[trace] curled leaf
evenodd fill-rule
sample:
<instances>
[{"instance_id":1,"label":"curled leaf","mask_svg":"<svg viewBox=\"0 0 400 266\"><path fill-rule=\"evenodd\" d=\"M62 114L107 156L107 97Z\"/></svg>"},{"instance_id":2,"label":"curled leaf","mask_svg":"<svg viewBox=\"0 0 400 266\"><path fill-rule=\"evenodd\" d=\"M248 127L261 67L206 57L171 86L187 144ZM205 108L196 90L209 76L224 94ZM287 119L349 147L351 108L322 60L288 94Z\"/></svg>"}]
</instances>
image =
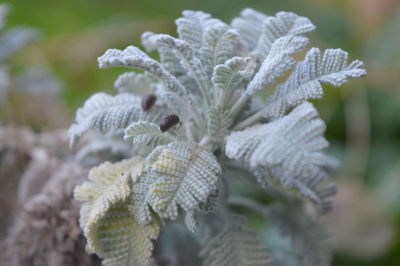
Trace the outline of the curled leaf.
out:
<instances>
[{"instance_id":1,"label":"curled leaf","mask_svg":"<svg viewBox=\"0 0 400 266\"><path fill-rule=\"evenodd\" d=\"M132 265L145 266L149 265L149 261L153 247L151 239L156 239L159 232L159 225L155 223L144 225L139 224L129 212L129 198L131 194L131 173L135 165L141 162L141 158L136 157L129 160L125 160L115 164L107 162L91 170L88 177L91 182L86 182L76 188L74 192L75 199L84 202L81 208L81 215L80 222L87 240L87 250L92 253L96 253L103 258L103 264L108 266L121 265Z\"/></svg>"}]
</instances>

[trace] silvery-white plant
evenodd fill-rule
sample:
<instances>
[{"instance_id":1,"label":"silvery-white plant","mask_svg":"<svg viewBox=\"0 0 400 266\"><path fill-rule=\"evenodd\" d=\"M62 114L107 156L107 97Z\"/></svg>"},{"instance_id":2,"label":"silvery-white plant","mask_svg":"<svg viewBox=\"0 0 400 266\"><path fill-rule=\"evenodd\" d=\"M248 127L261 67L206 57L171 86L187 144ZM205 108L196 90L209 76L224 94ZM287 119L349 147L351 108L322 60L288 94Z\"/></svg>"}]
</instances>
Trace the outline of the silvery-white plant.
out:
<instances>
[{"instance_id":1,"label":"silvery-white plant","mask_svg":"<svg viewBox=\"0 0 400 266\"><path fill-rule=\"evenodd\" d=\"M339 87L349 80L366 74L361 61L348 62L348 53L340 49L321 50L313 47L301 56L309 41L303 35L315 29L310 20L290 12L280 12L271 17L251 9L245 9L230 25L199 11L184 11L182 17L176 20L178 37L147 32L142 35L142 44L148 52L158 51L159 61L150 57L138 47L130 46L123 50L111 49L98 59L100 68L125 67L143 71L123 73L115 82L117 95L97 93L90 97L77 112L76 121L70 128L71 146L75 145L88 131L95 129L104 134L120 134L133 148L133 157L114 163L106 162L91 170L87 181L75 189L74 198L82 202L80 223L87 240L87 251L101 256L104 265L123 265L142 266L150 264L154 241L171 221L182 222L202 240L199 255L206 266L279 265L279 258L275 260L257 238L256 234L245 227L245 218L234 212L239 207L258 212L291 239L297 258L294 265L317 266L329 265L330 253L326 234L319 224L320 217L332 208L330 199L335 193L335 185L329 179L329 175L337 163L323 151L329 145L324 137L325 125L310 100L323 97L322 83ZM228 189L236 178L242 178L254 185L254 191L262 191L272 200L267 205L248 197L240 197ZM258 93L268 91L269 96L265 101Z\"/></svg>"}]
</instances>

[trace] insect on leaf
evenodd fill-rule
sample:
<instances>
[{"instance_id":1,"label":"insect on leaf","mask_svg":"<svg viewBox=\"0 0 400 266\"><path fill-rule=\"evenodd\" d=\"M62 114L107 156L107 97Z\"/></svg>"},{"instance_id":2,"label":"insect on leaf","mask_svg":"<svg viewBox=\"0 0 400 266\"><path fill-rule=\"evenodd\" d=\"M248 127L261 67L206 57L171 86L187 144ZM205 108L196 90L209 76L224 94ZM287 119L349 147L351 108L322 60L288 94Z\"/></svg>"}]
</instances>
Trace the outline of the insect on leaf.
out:
<instances>
[{"instance_id":1,"label":"insect on leaf","mask_svg":"<svg viewBox=\"0 0 400 266\"><path fill-rule=\"evenodd\" d=\"M70 140L71 147L90 130L93 129L97 129L104 134L114 130L127 127L131 123L135 121L158 121L162 116L165 111L162 107L155 106L150 110L145 112L141 110L140 101L140 97L124 93L113 96L103 93L96 93L89 98L85 103L83 107L79 108L76 114L76 123L71 126L69 131L71 142Z\"/></svg>"},{"instance_id":2,"label":"insect on leaf","mask_svg":"<svg viewBox=\"0 0 400 266\"><path fill-rule=\"evenodd\" d=\"M125 133L124 140L131 140L135 144L144 144L149 145L155 147L161 145L167 144L177 139L167 132L161 132L159 126L153 123L143 121L139 121L132 124L126 128Z\"/></svg>"}]
</instances>

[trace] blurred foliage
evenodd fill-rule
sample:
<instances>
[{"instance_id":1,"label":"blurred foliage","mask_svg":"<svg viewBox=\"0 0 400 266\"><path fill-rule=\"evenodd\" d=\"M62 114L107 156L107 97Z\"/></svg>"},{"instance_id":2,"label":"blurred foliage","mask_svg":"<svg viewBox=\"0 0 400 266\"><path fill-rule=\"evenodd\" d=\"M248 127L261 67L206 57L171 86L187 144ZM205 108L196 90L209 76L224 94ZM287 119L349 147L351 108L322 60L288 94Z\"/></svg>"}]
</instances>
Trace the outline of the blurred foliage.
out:
<instances>
[{"instance_id":1,"label":"blurred foliage","mask_svg":"<svg viewBox=\"0 0 400 266\"><path fill-rule=\"evenodd\" d=\"M353 194L353 199L338 196L338 205L342 204L343 199L366 203L364 205L348 204L343 206L358 208L357 213L347 209L333 213L339 217L327 217L341 224L341 216L355 214L357 219L348 223L351 227L343 228L333 225L333 230L362 228L375 231L370 234L349 234L349 243L370 242L377 245L375 254L363 257L358 254L367 250L345 252L339 248L332 265L370 265L391 266L400 265L400 74L400 0L394 0L239 0L171 0L167 1L157 0L33 0L12 0L13 10L9 16L8 25L24 24L42 31L42 40L24 50L13 58L11 70L15 75L29 67L49 67L64 84L63 99L69 108L70 115L93 91L112 91L114 78L123 70L111 69L106 71L97 69L96 58L108 48L122 48L131 44L139 45L141 33L146 30L174 34L175 28L173 21L185 9L200 9L228 21L245 7L250 6L268 14L281 10L292 11L310 18L318 28L311 36L313 42L324 48L341 48L349 52L351 56L365 61L369 75L361 81L352 82L340 90L326 86L326 97L321 101L315 102L328 124L327 137L331 142L331 152L337 155L344 163L339 178L347 193ZM384 240L378 232L392 232ZM262 228L263 236L268 234L268 228ZM17 108L21 101L13 101ZM355 182L346 183L347 179Z\"/></svg>"}]
</instances>

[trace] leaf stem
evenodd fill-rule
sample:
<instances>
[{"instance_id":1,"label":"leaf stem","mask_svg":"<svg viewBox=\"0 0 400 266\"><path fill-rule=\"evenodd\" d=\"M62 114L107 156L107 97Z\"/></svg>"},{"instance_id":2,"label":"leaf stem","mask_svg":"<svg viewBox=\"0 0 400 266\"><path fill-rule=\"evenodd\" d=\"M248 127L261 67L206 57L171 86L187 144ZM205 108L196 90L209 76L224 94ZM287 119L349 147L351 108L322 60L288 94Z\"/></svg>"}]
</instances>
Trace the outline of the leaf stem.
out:
<instances>
[{"instance_id":1,"label":"leaf stem","mask_svg":"<svg viewBox=\"0 0 400 266\"><path fill-rule=\"evenodd\" d=\"M246 128L255 124L263 118L263 110L260 110L247 118L232 128L232 131L238 131Z\"/></svg>"},{"instance_id":2,"label":"leaf stem","mask_svg":"<svg viewBox=\"0 0 400 266\"><path fill-rule=\"evenodd\" d=\"M242 110L248 101L250 100L251 96L245 92L246 93L243 93L239 99L233 106L230 112L231 112L232 117L235 118Z\"/></svg>"}]
</instances>

